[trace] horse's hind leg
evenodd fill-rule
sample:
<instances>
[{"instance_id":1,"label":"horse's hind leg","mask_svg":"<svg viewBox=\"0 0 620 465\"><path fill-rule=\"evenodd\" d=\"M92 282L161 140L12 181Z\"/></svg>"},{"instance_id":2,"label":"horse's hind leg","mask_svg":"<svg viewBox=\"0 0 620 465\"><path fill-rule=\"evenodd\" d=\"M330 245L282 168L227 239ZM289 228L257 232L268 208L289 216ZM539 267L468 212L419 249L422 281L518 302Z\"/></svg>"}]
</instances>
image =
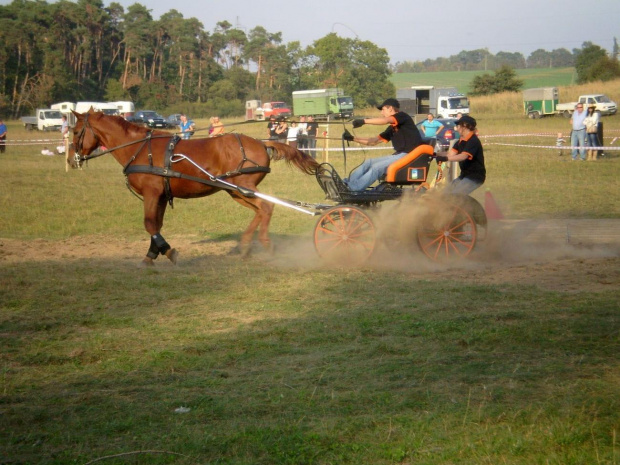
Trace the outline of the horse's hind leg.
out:
<instances>
[{"instance_id":1,"label":"horse's hind leg","mask_svg":"<svg viewBox=\"0 0 620 465\"><path fill-rule=\"evenodd\" d=\"M168 244L160 232L163 225L163 220L167 204L166 198L162 195L158 196L150 196L144 195L144 225L146 230L151 236L150 246L145 258L143 260L142 264L146 266L151 266L159 254L165 255L173 264L177 264L178 252Z\"/></svg>"},{"instance_id":2,"label":"horse's hind leg","mask_svg":"<svg viewBox=\"0 0 620 465\"><path fill-rule=\"evenodd\" d=\"M242 233L239 246L242 257L247 257L251 249L251 242L255 231L260 225L259 240L265 248L271 251L272 249L268 233L268 225L270 221L273 209L273 205L257 198L252 198L240 196L234 192L230 192L231 197L236 201L242 205L253 210L256 214L248 226L246 230Z\"/></svg>"},{"instance_id":3,"label":"horse's hind leg","mask_svg":"<svg viewBox=\"0 0 620 465\"><path fill-rule=\"evenodd\" d=\"M260 222L258 238L262 245L266 249L270 252L273 252L273 245L270 239L269 234L269 226L271 219L273 213L274 205L266 201L261 201L259 206L260 216Z\"/></svg>"}]
</instances>

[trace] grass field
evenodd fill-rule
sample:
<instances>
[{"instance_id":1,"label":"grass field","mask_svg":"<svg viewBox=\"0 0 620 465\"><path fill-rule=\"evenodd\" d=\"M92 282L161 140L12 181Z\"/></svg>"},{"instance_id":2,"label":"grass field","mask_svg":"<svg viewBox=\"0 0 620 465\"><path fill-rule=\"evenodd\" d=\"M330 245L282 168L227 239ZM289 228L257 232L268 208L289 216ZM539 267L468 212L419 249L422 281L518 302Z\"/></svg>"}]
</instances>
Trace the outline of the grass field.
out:
<instances>
[{"instance_id":1,"label":"grass field","mask_svg":"<svg viewBox=\"0 0 620 465\"><path fill-rule=\"evenodd\" d=\"M149 244L142 226L142 205L125 187L121 166L108 156L92 160L84 170L65 173L63 158L39 156L40 146L8 147L0 163L0 464L228 464L232 465L277 464L537 464L619 464L620 326L618 251L589 248L562 251L551 261L542 245L530 262L474 261L448 268L430 264L422 256L381 251L370 265L353 269L322 265L312 253L313 218L277 207L271 229L277 252L273 257L259 251L247 261L230 252L251 215L223 194L204 199L178 200L167 214L163 234L182 251L178 267L160 259L154 269L135 268ZM561 118L529 120L521 114L518 97L509 95L488 99L472 99L482 136L503 135L485 140L489 189L508 218L620 218L620 156L614 151L597 163L569 163L554 150L533 147L554 144L557 131L567 132L568 122ZM315 180L277 162L260 189L272 195L311 202L324 201ZM608 144L620 134L620 116L604 117ZM9 122L9 139L40 138ZM351 152L348 161L349 170L372 152ZM264 123L241 128L257 138L264 134ZM602 90L619 102L617 82ZM518 249L520 243L501 236L505 249ZM342 155L331 151L330 160L342 171ZM542 285L556 275L556 287ZM484 188L474 194L484 204ZM544 134L517 138L507 134ZM329 130L338 137L342 125ZM586 88L562 89L568 94Z\"/></svg>"},{"instance_id":2,"label":"grass field","mask_svg":"<svg viewBox=\"0 0 620 465\"><path fill-rule=\"evenodd\" d=\"M457 87L460 92L467 93L470 91L470 86L475 76L485 73L482 71L462 71L460 72L394 73L390 79L397 89L418 85L432 85L436 87ZM524 81L523 89L551 86L557 87L574 85L576 78L574 68L551 68L549 69L527 69L515 70L519 78ZM492 70L487 72L487 74L493 74Z\"/></svg>"}]
</instances>

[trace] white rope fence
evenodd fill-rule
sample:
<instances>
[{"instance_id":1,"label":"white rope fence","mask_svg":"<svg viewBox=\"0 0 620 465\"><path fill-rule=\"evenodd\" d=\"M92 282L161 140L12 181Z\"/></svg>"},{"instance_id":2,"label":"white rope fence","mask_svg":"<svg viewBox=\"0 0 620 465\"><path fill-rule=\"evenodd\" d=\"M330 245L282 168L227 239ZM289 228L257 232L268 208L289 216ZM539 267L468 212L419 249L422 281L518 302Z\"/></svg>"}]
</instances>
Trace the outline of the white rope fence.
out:
<instances>
[{"instance_id":1,"label":"white rope fence","mask_svg":"<svg viewBox=\"0 0 620 465\"><path fill-rule=\"evenodd\" d=\"M5 146L17 146L48 145L59 146L64 144L64 140L60 138L58 139L7 139L4 143ZM531 148L562 150L581 149L585 147L575 146L542 145L520 144L501 142L485 142L485 145L492 145ZM519 137L555 137L558 133L515 133L511 134L478 135L482 140L502 138ZM375 147L365 147L347 147L345 151L350 152L378 150L393 150L391 146ZM306 149L307 151L322 152L342 152L342 147L339 146L335 147L317 147L313 149ZM620 146L615 146L607 145L594 147L586 146L587 149L616 151L620 150ZM620 138L615 136L609 144L613 144ZM620 132L617 128L606 132ZM317 141L323 140L319 137Z\"/></svg>"}]
</instances>

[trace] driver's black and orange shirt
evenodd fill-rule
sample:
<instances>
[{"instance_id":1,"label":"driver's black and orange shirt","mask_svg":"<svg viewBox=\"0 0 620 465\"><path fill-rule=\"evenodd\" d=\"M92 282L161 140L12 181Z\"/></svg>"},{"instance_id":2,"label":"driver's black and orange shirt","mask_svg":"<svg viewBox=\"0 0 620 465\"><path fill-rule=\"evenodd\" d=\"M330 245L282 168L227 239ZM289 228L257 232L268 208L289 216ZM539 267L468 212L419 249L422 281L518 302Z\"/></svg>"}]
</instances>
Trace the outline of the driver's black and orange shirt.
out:
<instances>
[{"instance_id":1,"label":"driver's black and orange shirt","mask_svg":"<svg viewBox=\"0 0 620 465\"><path fill-rule=\"evenodd\" d=\"M394 120L387 129L378 136L385 141L391 141L396 153L408 153L423 143L421 136L410 115L400 111L390 117Z\"/></svg>"},{"instance_id":2,"label":"driver's black and orange shirt","mask_svg":"<svg viewBox=\"0 0 620 465\"><path fill-rule=\"evenodd\" d=\"M461 171L459 178L468 178L483 183L486 178L486 172L483 149L482 145L477 135L473 132L468 135L468 138L460 138L455 144L451 150L451 153L458 154L465 153L468 157L464 160L459 162L459 166Z\"/></svg>"}]
</instances>

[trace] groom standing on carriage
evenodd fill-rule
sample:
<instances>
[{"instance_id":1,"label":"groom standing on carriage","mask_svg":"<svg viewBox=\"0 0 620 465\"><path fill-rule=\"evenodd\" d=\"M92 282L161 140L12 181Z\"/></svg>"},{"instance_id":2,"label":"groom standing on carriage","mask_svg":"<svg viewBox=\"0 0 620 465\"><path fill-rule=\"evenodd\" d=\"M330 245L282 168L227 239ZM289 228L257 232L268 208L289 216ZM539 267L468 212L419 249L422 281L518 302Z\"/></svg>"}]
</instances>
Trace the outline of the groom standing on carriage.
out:
<instances>
[{"instance_id":1,"label":"groom standing on carriage","mask_svg":"<svg viewBox=\"0 0 620 465\"><path fill-rule=\"evenodd\" d=\"M397 99L389 98L376 108L381 111L382 117L375 118L357 119L352 122L354 128L359 128L365 124L380 125L389 124L385 131L375 137L357 137L345 130L343 140L358 142L364 145L373 146L385 142L391 141L395 151L395 154L366 160L350 174L350 178L344 180L352 191L363 191L370 186L382 176L386 174L388 166L400 158L404 156L423 143L420 133L410 116L400 110L400 104Z\"/></svg>"}]
</instances>

